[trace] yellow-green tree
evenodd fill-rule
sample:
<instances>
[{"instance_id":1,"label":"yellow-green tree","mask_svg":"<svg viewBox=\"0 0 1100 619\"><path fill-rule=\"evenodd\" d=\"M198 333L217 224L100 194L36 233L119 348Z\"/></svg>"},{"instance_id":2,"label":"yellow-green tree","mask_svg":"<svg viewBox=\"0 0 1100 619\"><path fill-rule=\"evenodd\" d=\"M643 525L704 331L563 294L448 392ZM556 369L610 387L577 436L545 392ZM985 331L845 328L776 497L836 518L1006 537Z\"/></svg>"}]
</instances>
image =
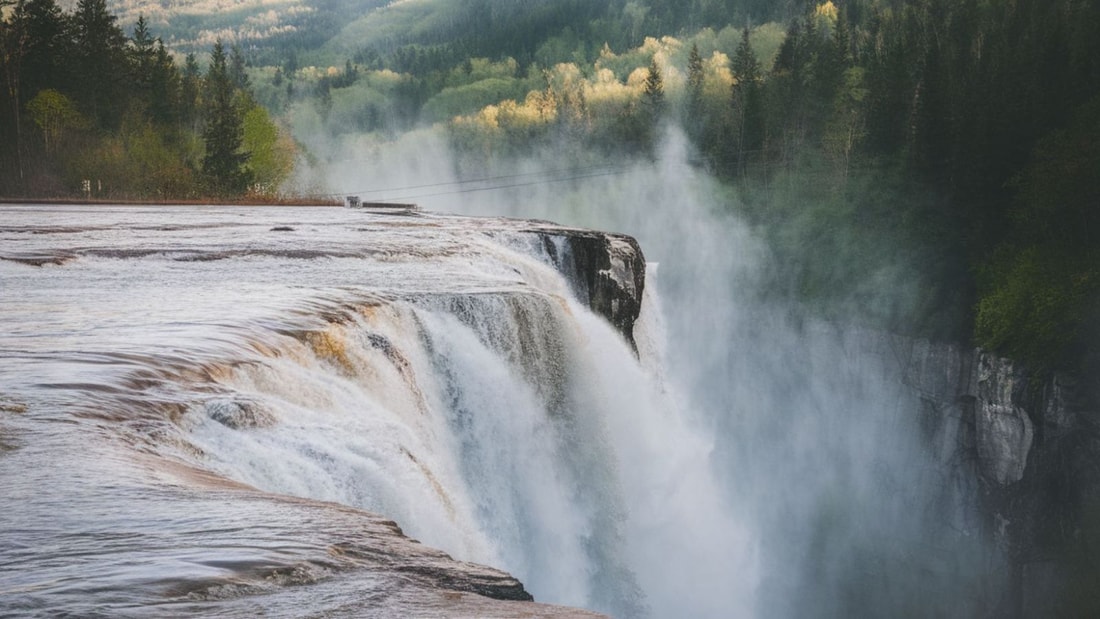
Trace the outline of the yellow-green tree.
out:
<instances>
[{"instance_id":1,"label":"yellow-green tree","mask_svg":"<svg viewBox=\"0 0 1100 619\"><path fill-rule=\"evenodd\" d=\"M47 154L52 154L62 140L67 131L88 127L88 122L79 111L73 101L55 89L47 89L40 92L27 103L26 109L32 120L42 133L45 144L45 150Z\"/></svg>"},{"instance_id":2,"label":"yellow-green tree","mask_svg":"<svg viewBox=\"0 0 1100 619\"><path fill-rule=\"evenodd\" d=\"M242 149L251 154L246 165L252 177L254 192L266 195L276 194L281 184L289 177L293 169L297 149L295 143L271 118L264 108L257 106L250 109L244 116Z\"/></svg>"}]
</instances>

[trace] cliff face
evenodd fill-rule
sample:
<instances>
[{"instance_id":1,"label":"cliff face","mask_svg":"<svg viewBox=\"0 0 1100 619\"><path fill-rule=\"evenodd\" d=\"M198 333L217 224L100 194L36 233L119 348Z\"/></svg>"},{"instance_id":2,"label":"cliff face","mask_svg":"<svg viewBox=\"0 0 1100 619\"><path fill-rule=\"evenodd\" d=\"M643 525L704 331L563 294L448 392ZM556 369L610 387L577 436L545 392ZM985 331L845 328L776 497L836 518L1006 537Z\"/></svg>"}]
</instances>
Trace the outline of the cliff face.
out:
<instances>
[{"instance_id":1,"label":"cliff face","mask_svg":"<svg viewBox=\"0 0 1100 619\"><path fill-rule=\"evenodd\" d=\"M1100 410L1082 382L1065 375L1037 377L1009 361L980 351L913 341L905 357L907 385L918 390L923 406L924 439L953 477L970 481L965 500L981 520L980 529L1004 554L1003 593L995 613L1000 617L1079 616L1100 610L1100 595L1094 587L1100 572L1096 566L1100 544Z\"/></svg>"},{"instance_id":2,"label":"cliff face","mask_svg":"<svg viewBox=\"0 0 1100 619\"><path fill-rule=\"evenodd\" d=\"M532 230L540 239L543 250L549 261L569 282L575 295L596 313L604 317L634 346L633 326L639 316L645 281L645 259L638 242L630 236L577 229L546 228Z\"/></svg>"}]
</instances>

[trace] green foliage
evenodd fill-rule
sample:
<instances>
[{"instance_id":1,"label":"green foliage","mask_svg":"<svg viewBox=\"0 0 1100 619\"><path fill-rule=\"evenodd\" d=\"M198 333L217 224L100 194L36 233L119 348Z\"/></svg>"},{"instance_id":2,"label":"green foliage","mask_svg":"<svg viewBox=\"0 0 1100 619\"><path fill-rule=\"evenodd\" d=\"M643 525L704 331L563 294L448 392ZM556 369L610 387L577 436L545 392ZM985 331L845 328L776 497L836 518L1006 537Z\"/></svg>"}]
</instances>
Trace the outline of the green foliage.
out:
<instances>
[{"instance_id":1,"label":"green foliage","mask_svg":"<svg viewBox=\"0 0 1100 619\"><path fill-rule=\"evenodd\" d=\"M1080 107L1067 128L1057 130L1037 143L1031 161L1012 184L1018 189L1011 215L1012 233L984 265L975 333L980 344L1046 370L1076 364L1089 346L1096 346L1095 335L1089 328L1100 316L1100 248L1094 236L1100 225L1100 120L1100 96Z\"/></svg>"},{"instance_id":2,"label":"green foliage","mask_svg":"<svg viewBox=\"0 0 1100 619\"><path fill-rule=\"evenodd\" d=\"M1100 266L1095 257L1079 256L1059 246L1032 246L1021 250L1003 250L995 255L987 272L991 283L978 305L976 337L980 345L1025 362L1039 370L1059 369L1069 362L1082 335L1086 319L1095 312L1096 295L1100 290Z\"/></svg>"},{"instance_id":3,"label":"green foliage","mask_svg":"<svg viewBox=\"0 0 1100 619\"><path fill-rule=\"evenodd\" d=\"M422 118L429 122L445 121L460 115L475 113L483 107L508 99L521 98L525 93L525 83L519 80L506 78L488 78L466 85L445 88L425 103L422 112Z\"/></svg>"},{"instance_id":4,"label":"green foliage","mask_svg":"<svg viewBox=\"0 0 1100 619\"><path fill-rule=\"evenodd\" d=\"M130 72L128 66L127 39L116 22L115 16L108 12L105 0L80 0L72 17L75 51L73 58L75 91L84 113L95 120L97 124L109 128L116 128L125 109L120 103L126 99L126 79Z\"/></svg>"},{"instance_id":5,"label":"green foliage","mask_svg":"<svg viewBox=\"0 0 1100 619\"><path fill-rule=\"evenodd\" d=\"M198 133L225 141L234 117L214 112L222 106L235 111L248 106L249 93L230 90L228 99L207 86L221 83L215 70L214 80L205 80L194 56L189 55L182 73L161 39L155 37L144 17L138 17L131 37L127 39L103 0L79 0L72 15L62 12L53 0L26 0L0 18L0 67L5 87L0 92L0 130L14 129L15 140L0 140L0 193L20 195L90 195L95 197L160 198L198 197L201 193L196 171L205 152ZM247 171L240 167L231 184L222 179L212 183L215 158L206 157L208 187L219 192L240 190L241 181L247 179ZM22 84L31 84L33 92L18 88ZM239 165L244 154L236 150Z\"/></svg>"},{"instance_id":6,"label":"green foliage","mask_svg":"<svg viewBox=\"0 0 1100 619\"><path fill-rule=\"evenodd\" d=\"M775 253L774 272L775 289L807 304L817 313L844 323L857 317L860 324L929 337L958 337L969 308L957 291L966 274L957 252L957 232L931 208L939 196L909 179L901 167L884 165L853 170L845 184L836 184L832 163L823 155L805 153L795 169L778 173L765 185L748 176L741 185L748 218L757 225Z\"/></svg>"},{"instance_id":7,"label":"green foliage","mask_svg":"<svg viewBox=\"0 0 1100 619\"><path fill-rule=\"evenodd\" d=\"M256 187L256 192L265 195L274 195L289 176L293 168L296 150L293 140L281 130L262 107L257 106L252 108L244 115L242 143L243 149L250 154L247 164L248 172Z\"/></svg>"},{"instance_id":8,"label":"green foliage","mask_svg":"<svg viewBox=\"0 0 1100 619\"><path fill-rule=\"evenodd\" d=\"M663 77L655 59L652 59L647 70L643 88L644 101L650 111L653 120L656 121L659 117L665 106L665 97Z\"/></svg>"},{"instance_id":9,"label":"green foliage","mask_svg":"<svg viewBox=\"0 0 1100 619\"><path fill-rule=\"evenodd\" d=\"M99 197L134 198L192 198L201 194L192 167L187 164L186 144L169 142L162 131L136 113L125 116L119 133L86 144L64 157L64 166L70 186L79 184L84 179L91 180L93 194Z\"/></svg>"},{"instance_id":10,"label":"green foliage","mask_svg":"<svg viewBox=\"0 0 1100 619\"><path fill-rule=\"evenodd\" d=\"M39 92L26 106L29 115L41 132L44 139L45 152L49 155L60 146L67 132L87 128L88 122L78 110L72 100L54 89L48 89Z\"/></svg>"},{"instance_id":11,"label":"green foliage","mask_svg":"<svg viewBox=\"0 0 1100 619\"><path fill-rule=\"evenodd\" d=\"M54 0L29 0L15 5L12 22L22 31L22 57L19 62L19 86L22 92L21 105L25 103L39 92L50 89L63 91L73 78L71 58L74 53L70 28L66 18Z\"/></svg>"}]
</instances>

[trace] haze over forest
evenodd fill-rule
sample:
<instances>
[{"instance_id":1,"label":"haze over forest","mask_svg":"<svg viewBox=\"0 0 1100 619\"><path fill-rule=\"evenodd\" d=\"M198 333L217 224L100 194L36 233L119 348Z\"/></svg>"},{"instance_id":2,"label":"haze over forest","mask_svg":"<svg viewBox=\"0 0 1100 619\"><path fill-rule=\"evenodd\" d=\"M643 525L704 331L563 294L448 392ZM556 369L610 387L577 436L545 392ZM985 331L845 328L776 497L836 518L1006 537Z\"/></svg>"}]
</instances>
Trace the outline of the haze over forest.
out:
<instances>
[{"instance_id":1,"label":"haze over forest","mask_svg":"<svg viewBox=\"0 0 1100 619\"><path fill-rule=\"evenodd\" d=\"M774 254L774 293L794 297L821 314L843 320L856 308L876 326L926 337L971 341L1043 370L1089 368L1095 361L1100 290L1100 243L1096 243L1100 179L1100 6L1073 0L861 0L831 1L697 0L400 1L304 0L110 1L2 0L0 39L0 197L160 200L299 197L370 188L335 180L333 173L350 155L383 157L415 143L444 144L453 179L524 173L511 163L526 158L554 161L573 176L615 172L616 166L657 158L669 132L687 136L689 165L719 182L718 205L755 226Z\"/></svg>"}]
</instances>

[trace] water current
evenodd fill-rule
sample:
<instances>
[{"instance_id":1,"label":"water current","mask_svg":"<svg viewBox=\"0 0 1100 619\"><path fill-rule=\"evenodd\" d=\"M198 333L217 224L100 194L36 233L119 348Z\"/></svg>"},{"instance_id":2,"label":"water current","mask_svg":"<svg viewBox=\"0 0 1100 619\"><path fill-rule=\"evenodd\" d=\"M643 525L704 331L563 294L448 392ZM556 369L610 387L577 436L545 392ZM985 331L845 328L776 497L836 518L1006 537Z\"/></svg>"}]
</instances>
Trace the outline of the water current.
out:
<instances>
[{"instance_id":1,"label":"water current","mask_svg":"<svg viewBox=\"0 0 1100 619\"><path fill-rule=\"evenodd\" d=\"M361 567L332 549L345 544L396 546L395 554L426 552L378 539L394 519L407 534L460 559L505 569L520 578L537 599L635 617L653 608L647 594L677 580L677 562L710 561L717 577L752 561L744 536L723 507L707 462L707 442L677 417L659 380L645 371L623 336L575 300L566 281L551 266L542 240L526 222L314 208L116 207L3 207L2 257L0 467L6 505L0 516L0 607L7 612L82 615L287 612L317 612L374 598L392 616L426 613L438 592L402 597L403 579ZM641 350L659 348L657 322L652 316L635 329ZM717 583L682 582L683 593ZM681 501L684 491L710 499ZM732 587L721 604L734 604Z\"/></svg>"},{"instance_id":2,"label":"water current","mask_svg":"<svg viewBox=\"0 0 1100 619\"><path fill-rule=\"evenodd\" d=\"M565 616L574 611L477 597L478 586L510 582L492 567L516 576L537 601L584 608L620 617L717 617L829 615L854 607L896 608L937 587L907 588L904 573L927 566L927 555L953 562L972 549L964 545L930 554L923 500L942 486L910 439L912 398L884 368L881 348L866 354L860 337L814 328L794 332L782 317L751 314L758 329L744 330L746 315L697 312L697 286L721 285L697 262L695 275L649 278L633 345L579 301L553 263L543 222L329 208L54 206L0 206L0 480L0 614L54 616L518 616Z\"/></svg>"}]
</instances>

